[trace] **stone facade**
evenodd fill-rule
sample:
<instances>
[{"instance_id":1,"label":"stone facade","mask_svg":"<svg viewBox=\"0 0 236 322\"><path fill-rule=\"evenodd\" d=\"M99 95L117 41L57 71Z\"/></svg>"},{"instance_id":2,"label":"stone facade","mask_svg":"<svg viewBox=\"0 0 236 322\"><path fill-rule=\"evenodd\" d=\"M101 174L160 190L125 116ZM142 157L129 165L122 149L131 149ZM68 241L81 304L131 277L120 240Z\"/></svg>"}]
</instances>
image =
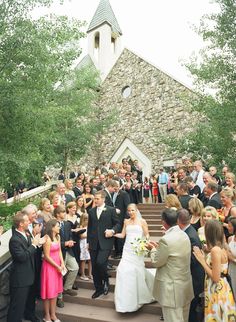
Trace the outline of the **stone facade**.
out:
<instances>
[{"instance_id":1,"label":"stone facade","mask_svg":"<svg viewBox=\"0 0 236 322\"><path fill-rule=\"evenodd\" d=\"M152 166L152 170L155 174L159 166L164 166L164 161L176 158L175 150L171 155L167 154L167 150L166 146L163 142L163 138L187 135L188 131L195 125L198 117L196 112L190 112L186 98L194 97L194 93L188 88L129 50L124 48L124 50L101 86L100 98L98 104L102 115L107 115L112 111L116 113L115 121L107 128L103 134L98 137L96 146L89 150L86 156L80 162L80 164L87 164L92 167L99 164L103 161L110 161L122 142L127 138L151 161ZM122 93L126 87L127 92Z\"/></svg>"}]
</instances>

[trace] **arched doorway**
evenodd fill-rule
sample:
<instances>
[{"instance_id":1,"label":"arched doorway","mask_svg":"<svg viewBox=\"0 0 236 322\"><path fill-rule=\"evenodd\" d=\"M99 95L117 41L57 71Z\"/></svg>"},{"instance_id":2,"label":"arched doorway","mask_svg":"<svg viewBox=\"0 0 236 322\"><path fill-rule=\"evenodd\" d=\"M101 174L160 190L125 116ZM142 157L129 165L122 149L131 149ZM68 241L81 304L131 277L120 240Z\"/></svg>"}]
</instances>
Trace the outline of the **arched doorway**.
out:
<instances>
[{"instance_id":1,"label":"arched doorway","mask_svg":"<svg viewBox=\"0 0 236 322\"><path fill-rule=\"evenodd\" d=\"M121 144L110 160L110 162L116 162L121 163L122 159L125 158L129 158L129 157L133 160L137 159L139 163L142 167L143 173L143 177L146 176L150 177L151 173L151 162L143 152L138 148L127 138L121 143Z\"/></svg>"}]
</instances>

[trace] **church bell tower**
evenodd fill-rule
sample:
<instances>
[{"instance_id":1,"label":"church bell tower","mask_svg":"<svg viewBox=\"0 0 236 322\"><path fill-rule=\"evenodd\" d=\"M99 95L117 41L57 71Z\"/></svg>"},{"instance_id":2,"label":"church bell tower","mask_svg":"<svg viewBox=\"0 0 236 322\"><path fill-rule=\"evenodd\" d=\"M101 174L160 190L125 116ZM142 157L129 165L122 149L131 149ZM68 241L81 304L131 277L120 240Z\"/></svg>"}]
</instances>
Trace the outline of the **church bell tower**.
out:
<instances>
[{"instance_id":1,"label":"church bell tower","mask_svg":"<svg viewBox=\"0 0 236 322\"><path fill-rule=\"evenodd\" d=\"M121 40L122 32L109 2L109 0L100 0L98 7L91 21L87 31L88 39L88 53L96 66L100 72L101 79L104 80L113 66L119 56L121 52Z\"/></svg>"}]
</instances>

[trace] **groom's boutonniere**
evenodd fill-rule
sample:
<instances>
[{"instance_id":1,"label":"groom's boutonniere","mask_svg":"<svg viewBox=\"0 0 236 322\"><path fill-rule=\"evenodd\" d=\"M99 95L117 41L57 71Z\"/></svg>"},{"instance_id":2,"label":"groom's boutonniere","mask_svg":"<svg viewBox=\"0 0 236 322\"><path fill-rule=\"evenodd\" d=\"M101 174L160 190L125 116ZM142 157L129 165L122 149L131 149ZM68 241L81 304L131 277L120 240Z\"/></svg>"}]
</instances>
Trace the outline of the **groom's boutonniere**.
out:
<instances>
[{"instance_id":1,"label":"groom's boutonniere","mask_svg":"<svg viewBox=\"0 0 236 322\"><path fill-rule=\"evenodd\" d=\"M103 207L103 211L106 211L107 210L106 206L104 209Z\"/></svg>"}]
</instances>

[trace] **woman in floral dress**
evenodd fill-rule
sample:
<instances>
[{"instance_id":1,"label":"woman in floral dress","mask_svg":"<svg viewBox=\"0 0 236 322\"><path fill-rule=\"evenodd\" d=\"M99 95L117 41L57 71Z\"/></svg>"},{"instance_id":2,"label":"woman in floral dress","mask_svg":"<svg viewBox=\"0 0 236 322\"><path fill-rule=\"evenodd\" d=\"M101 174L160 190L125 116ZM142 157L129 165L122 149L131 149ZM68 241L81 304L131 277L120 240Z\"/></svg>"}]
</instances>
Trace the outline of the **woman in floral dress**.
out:
<instances>
[{"instance_id":1,"label":"woman in floral dress","mask_svg":"<svg viewBox=\"0 0 236 322\"><path fill-rule=\"evenodd\" d=\"M229 282L228 267L228 258L224 243L224 233L222 224L215 220L209 220L205 225L205 233L207 245L209 252L206 258L203 252L196 246L193 248L194 254L197 259L203 267L206 273L205 286L205 295L204 318L205 322L236 322L236 310L235 303L231 287Z\"/></svg>"}]
</instances>

